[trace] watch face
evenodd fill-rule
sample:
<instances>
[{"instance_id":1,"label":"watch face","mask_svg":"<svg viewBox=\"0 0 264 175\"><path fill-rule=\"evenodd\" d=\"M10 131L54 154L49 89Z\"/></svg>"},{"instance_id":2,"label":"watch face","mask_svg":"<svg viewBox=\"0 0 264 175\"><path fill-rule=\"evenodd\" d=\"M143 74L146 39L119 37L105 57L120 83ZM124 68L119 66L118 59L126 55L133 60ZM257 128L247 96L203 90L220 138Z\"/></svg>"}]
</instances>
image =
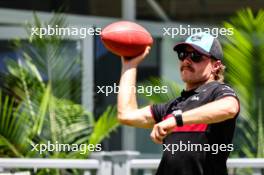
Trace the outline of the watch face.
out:
<instances>
[{"instance_id":1,"label":"watch face","mask_svg":"<svg viewBox=\"0 0 264 175\"><path fill-rule=\"evenodd\" d=\"M175 116L180 115L182 115L182 111L180 110L175 110L175 112L174 110L172 114Z\"/></svg>"},{"instance_id":2,"label":"watch face","mask_svg":"<svg viewBox=\"0 0 264 175\"><path fill-rule=\"evenodd\" d=\"M175 110L177 111L173 111L173 113L172 113L176 120L177 127L178 126L183 126L182 113L182 111L180 110Z\"/></svg>"}]
</instances>

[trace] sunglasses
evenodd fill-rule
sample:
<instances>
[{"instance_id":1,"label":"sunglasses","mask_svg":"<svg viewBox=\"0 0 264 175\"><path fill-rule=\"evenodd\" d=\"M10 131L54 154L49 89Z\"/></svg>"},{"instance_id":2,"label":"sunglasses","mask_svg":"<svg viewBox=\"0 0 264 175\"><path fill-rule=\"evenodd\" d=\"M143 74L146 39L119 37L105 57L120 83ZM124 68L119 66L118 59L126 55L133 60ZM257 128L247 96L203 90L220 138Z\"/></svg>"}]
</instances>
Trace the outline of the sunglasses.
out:
<instances>
[{"instance_id":1,"label":"sunglasses","mask_svg":"<svg viewBox=\"0 0 264 175\"><path fill-rule=\"evenodd\" d=\"M185 61L183 60L186 59L189 55L189 57L193 62L198 63L202 61L203 59L203 55L197 52L189 52L185 51L181 51L179 52L178 53L178 57L181 61Z\"/></svg>"}]
</instances>

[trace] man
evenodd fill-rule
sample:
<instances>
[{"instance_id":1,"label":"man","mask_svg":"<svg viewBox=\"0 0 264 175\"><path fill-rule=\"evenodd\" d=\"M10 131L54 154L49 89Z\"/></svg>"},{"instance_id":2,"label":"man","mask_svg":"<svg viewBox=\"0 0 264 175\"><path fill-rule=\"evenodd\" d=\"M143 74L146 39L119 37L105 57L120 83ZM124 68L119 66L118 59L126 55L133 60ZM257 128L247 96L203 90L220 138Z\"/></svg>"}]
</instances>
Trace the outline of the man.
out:
<instances>
[{"instance_id":1,"label":"man","mask_svg":"<svg viewBox=\"0 0 264 175\"><path fill-rule=\"evenodd\" d=\"M180 97L164 104L155 104L138 109L135 92L131 87L136 86L136 80L137 66L146 56L149 52L149 46L142 55L132 59L128 59L122 58L122 75L121 75L118 98L118 118L121 123L126 125L143 128L152 128L151 139L156 143L163 144L163 155L157 171L157 175L227 175L226 162L229 152L233 150L232 144L231 144L235 127L235 121L239 111L239 102L236 95L231 87L223 83L223 78L224 66L222 63L222 50L219 41L209 34L205 33L199 33L187 38L185 42L177 44L173 49L178 53L178 57L180 61L180 75L185 84L185 90L183 90ZM185 147L181 151L179 147Z\"/></svg>"}]
</instances>

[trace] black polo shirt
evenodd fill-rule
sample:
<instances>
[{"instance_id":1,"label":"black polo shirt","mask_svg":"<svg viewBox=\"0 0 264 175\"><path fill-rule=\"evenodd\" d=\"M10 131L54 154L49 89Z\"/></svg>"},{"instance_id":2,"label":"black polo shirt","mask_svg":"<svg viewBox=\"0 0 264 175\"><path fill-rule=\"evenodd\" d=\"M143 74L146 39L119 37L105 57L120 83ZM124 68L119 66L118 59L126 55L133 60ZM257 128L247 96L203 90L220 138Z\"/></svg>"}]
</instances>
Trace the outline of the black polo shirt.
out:
<instances>
[{"instance_id":1,"label":"black polo shirt","mask_svg":"<svg viewBox=\"0 0 264 175\"><path fill-rule=\"evenodd\" d=\"M167 136L163 141L163 155L157 171L157 175L227 175L226 161L231 150L233 150L232 140L237 116L236 117L214 124L195 124L185 125L181 127L175 127L172 133ZM203 105L227 96L237 97L233 89L225 84L214 81L209 83L205 84L194 90L188 91L182 91L181 96L165 104L156 104L151 106L151 111L157 123L171 116L171 112L180 108L183 112Z\"/></svg>"}]
</instances>

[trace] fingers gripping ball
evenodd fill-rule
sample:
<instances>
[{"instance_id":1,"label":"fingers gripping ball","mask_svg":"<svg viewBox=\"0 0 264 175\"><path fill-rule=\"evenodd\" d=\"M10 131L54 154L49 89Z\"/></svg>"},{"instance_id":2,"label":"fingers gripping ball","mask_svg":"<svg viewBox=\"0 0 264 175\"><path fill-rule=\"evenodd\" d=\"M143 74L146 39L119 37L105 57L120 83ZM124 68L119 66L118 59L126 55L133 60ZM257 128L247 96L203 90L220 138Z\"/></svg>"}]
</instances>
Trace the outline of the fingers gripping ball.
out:
<instances>
[{"instance_id":1,"label":"fingers gripping ball","mask_svg":"<svg viewBox=\"0 0 264 175\"><path fill-rule=\"evenodd\" d=\"M107 26L102 30L101 37L103 43L106 48L113 53L120 56L129 57L134 57L139 55L144 52L146 46L150 46L153 44L153 40L150 34L146 29L139 25L133 22L125 21L120 21L111 24Z\"/></svg>"}]
</instances>

